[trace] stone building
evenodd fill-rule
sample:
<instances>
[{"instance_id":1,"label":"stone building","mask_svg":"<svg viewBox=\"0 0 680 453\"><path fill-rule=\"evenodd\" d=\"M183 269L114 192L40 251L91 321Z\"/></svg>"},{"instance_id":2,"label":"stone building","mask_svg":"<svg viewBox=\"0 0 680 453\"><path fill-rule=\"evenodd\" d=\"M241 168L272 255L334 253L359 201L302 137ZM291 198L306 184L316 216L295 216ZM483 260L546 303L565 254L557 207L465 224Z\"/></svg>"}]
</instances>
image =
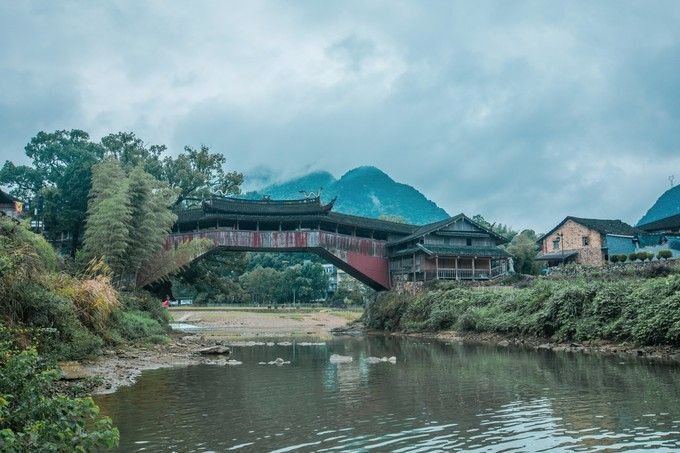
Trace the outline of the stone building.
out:
<instances>
[{"instance_id":1,"label":"stone building","mask_svg":"<svg viewBox=\"0 0 680 453\"><path fill-rule=\"evenodd\" d=\"M566 263L571 263L600 266L609 261L609 256L632 253L636 250L638 237L643 231L619 220L589 219L569 216L538 240L540 251L537 260L543 261L550 267Z\"/></svg>"}]
</instances>

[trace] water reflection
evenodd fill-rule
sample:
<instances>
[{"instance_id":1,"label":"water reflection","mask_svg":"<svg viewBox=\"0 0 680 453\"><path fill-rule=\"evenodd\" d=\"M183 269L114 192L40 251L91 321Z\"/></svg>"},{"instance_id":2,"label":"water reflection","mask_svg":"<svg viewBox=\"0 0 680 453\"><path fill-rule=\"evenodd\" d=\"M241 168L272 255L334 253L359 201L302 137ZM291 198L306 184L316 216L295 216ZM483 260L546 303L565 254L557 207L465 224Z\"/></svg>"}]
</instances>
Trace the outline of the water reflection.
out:
<instances>
[{"instance_id":1,"label":"water reflection","mask_svg":"<svg viewBox=\"0 0 680 453\"><path fill-rule=\"evenodd\" d=\"M135 386L97 399L105 413L111 415L121 431L121 450L222 451L232 449L259 451L327 451L366 450L423 451L457 449L473 450L624 449L637 448L680 449L680 384L677 367L635 360L544 351L528 351L479 346L450 345L403 338L378 337L366 339L335 339L322 346L275 346L235 347L235 358L244 362L238 367L198 366L145 372ZM366 357L397 356L397 364L384 363L368 364ZM353 356L353 363L336 364L329 363L331 353ZM281 367L256 365L278 357L293 363Z\"/></svg>"}]
</instances>

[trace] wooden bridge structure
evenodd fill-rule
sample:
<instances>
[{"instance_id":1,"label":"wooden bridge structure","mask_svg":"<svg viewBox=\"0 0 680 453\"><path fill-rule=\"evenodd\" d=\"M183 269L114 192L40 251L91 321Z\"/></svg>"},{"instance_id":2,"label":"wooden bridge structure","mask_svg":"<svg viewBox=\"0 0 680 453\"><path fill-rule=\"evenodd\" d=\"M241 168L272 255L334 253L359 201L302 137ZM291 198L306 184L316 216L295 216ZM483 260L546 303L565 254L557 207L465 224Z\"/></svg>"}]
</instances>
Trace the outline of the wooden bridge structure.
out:
<instances>
[{"instance_id":1,"label":"wooden bridge structure","mask_svg":"<svg viewBox=\"0 0 680 453\"><path fill-rule=\"evenodd\" d=\"M389 290L398 279L427 280L428 276L438 278L469 276L479 279L492 278L492 272L474 272L475 258L489 258L483 263L491 270L491 256L504 256L495 246L503 240L495 241L486 256L477 246L472 263L473 271L433 268L430 273L424 264L431 260L422 253L432 253L426 247L425 238L441 234L457 236L450 225L469 226L469 219L462 215L435 224L420 226L343 214L332 211L334 200L324 204L316 197L299 200L251 200L237 198L215 197L202 201L199 206L178 211L178 219L166 241L166 248L197 238L211 239L215 250L274 252L300 251L316 253L375 290ZM472 237L481 236L468 228L458 233ZM413 260L404 268L406 254ZM413 247L418 249L411 252L406 249Z\"/></svg>"}]
</instances>

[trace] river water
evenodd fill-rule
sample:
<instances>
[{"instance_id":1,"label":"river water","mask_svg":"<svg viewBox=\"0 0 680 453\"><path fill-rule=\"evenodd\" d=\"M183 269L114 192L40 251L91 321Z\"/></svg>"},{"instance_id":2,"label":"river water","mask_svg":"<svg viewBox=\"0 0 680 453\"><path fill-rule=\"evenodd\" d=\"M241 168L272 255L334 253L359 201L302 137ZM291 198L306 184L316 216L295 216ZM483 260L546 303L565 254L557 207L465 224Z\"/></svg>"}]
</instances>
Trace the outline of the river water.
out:
<instances>
[{"instance_id":1,"label":"river water","mask_svg":"<svg viewBox=\"0 0 680 453\"><path fill-rule=\"evenodd\" d=\"M135 385L96 399L105 414L112 416L121 433L121 451L365 451L434 451L438 450L499 451L587 450L680 449L680 369L677 365L659 364L628 358L441 343L408 338L376 337L368 338L335 338L322 345L248 346L234 347L232 356L244 363L238 366L194 366L145 372ZM397 363L368 363L369 356L397 356ZM353 362L336 364L329 362L331 353L352 356ZM278 357L292 362L282 366L257 364Z\"/></svg>"}]
</instances>

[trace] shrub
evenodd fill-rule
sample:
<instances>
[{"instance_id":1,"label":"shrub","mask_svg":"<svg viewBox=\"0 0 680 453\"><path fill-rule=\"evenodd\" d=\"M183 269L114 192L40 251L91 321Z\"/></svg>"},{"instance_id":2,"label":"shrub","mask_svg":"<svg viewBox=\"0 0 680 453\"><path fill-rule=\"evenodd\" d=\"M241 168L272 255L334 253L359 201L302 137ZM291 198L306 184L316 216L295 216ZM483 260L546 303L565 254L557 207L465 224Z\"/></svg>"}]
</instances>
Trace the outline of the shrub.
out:
<instances>
[{"instance_id":1,"label":"shrub","mask_svg":"<svg viewBox=\"0 0 680 453\"><path fill-rule=\"evenodd\" d=\"M116 311L112 318L113 322L111 327L111 331L109 334L114 341L127 340L131 341L146 340L153 342L158 342L160 337L164 337L166 333L165 327L146 313L141 311Z\"/></svg>"},{"instance_id":2,"label":"shrub","mask_svg":"<svg viewBox=\"0 0 680 453\"><path fill-rule=\"evenodd\" d=\"M662 259L666 260L672 257L672 251L668 249L663 249L665 250L661 250L657 253L657 257L660 261Z\"/></svg>"},{"instance_id":3,"label":"shrub","mask_svg":"<svg viewBox=\"0 0 680 453\"><path fill-rule=\"evenodd\" d=\"M634 253L630 253L628 256L629 260L632 262L636 261L639 257L639 254L635 252Z\"/></svg>"},{"instance_id":4,"label":"shrub","mask_svg":"<svg viewBox=\"0 0 680 453\"><path fill-rule=\"evenodd\" d=\"M680 267L662 265L635 272L629 271L595 277L588 275L566 279L538 278L526 288L493 288L462 286L446 286L414 296L383 293L367 309L367 322L370 327L385 330L429 330L456 329L462 331L494 332L553 337L560 340L595 340L630 341L640 344L663 344L680 345Z\"/></svg>"},{"instance_id":5,"label":"shrub","mask_svg":"<svg viewBox=\"0 0 680 453\"><path fill-rule=\"evenodd\" d=\"M610 257L610 261L613 263L618 263L619 261L619 255L614 255Z\"/></svg>"},{"instance_id":6,"label":"shrub","mask_svg":"<svg viewBox=\"0 0 680 453\"><path fill-rule=\"evenodd\" d=\"M11 348L7 341L0 345L0 451L86 451L98 448L111 448L117 446L119 439L118 430L112 426L111 418L100 416L99 409L91 398L72 398L56 392L53 385L60 373L52 367L32 349L19 351Z\"/></svg>"},{"instance_id":7,"label":"shrub","mask_svg":"<svg viewBox=\"0 0 680 453\"><path fill-rule=\"evenodd\" d=\"M620 255L619 256L619 260L621 263L625 263L628 259L628 255L622 254Z\"/></svg>"}]
</instances>

